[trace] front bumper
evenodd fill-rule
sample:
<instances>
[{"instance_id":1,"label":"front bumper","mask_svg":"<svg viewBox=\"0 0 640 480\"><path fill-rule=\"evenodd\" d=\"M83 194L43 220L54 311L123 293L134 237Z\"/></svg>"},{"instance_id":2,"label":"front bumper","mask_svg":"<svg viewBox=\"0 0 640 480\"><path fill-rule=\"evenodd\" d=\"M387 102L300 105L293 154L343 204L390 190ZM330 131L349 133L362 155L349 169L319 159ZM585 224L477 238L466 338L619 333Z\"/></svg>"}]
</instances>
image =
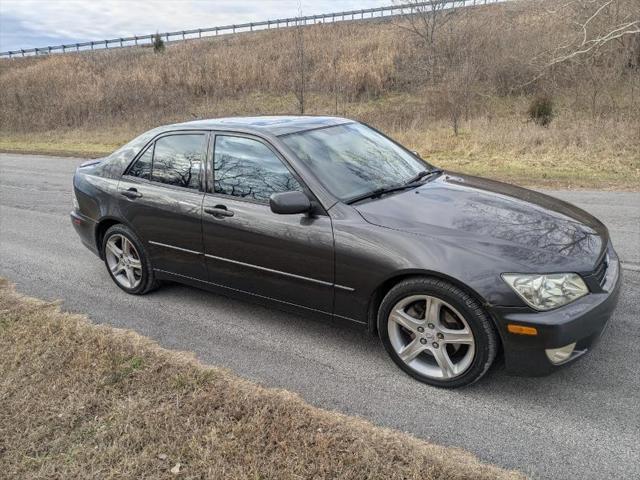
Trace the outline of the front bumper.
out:
<instances>
[{"instance_id":1,"label":"front bumper","mask_svg":"<svg viewBox=\"0 0 640 480\"><path fill-rule=\"evenodd\" d=\"M609 250L609 264L605 280L600 291L593 292L572 303L548 312L535 312L530 308L508 307L493 307L491 312L499 329L503 345L506 370L510 373L535 376L548 374L563 365L579 358L593 347L604 331L612 315L618 301L622 280L622 275L618 257L610 245ZM570 356L560 364L553 364L545 354L546 349L559 348L575 342L575 348ZM507 324L514 324L535 327L538 333L534 336L514 334L507 331Z\"/></svg>"}]
</instances>

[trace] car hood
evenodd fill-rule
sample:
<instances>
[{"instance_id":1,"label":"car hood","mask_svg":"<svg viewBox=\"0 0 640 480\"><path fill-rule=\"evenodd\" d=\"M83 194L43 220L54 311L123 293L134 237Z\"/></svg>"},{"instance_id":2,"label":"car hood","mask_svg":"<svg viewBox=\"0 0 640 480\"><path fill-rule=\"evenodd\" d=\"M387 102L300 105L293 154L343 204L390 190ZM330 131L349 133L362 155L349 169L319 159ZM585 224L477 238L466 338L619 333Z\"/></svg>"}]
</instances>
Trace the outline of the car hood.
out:
<instances>
[{"instance_id":1,"label":"car hood","mask_svg":"<svg viewBox=\"0 0 640 480\"><path fill-rule=\"evenodd\" d=\"M594 217L573 205L540 193L492 180L447 172L417 188L390 195L354 206L367 222L383 227L430 237L437 241L447 242L457 247L495 258L503 263L511 263L513 269L536 272L554 272L567 271L585 273L592 271L609 242L607 228Z\"/></svg>"}]
</instances>

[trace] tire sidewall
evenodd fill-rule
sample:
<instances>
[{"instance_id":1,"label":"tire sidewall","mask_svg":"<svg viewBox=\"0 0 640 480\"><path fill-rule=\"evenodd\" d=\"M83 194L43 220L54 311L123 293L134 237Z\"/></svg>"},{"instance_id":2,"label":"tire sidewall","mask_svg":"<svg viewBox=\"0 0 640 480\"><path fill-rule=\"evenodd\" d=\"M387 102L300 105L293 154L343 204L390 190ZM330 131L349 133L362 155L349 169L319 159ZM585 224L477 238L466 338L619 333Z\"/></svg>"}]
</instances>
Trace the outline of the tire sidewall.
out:
<instances>
[{"instance_id":1,"label":"tire sidewall","mask_svg":"<svg viewBox=\"0 0 640 480\"><path fill-rule=\"evenodd\" d=\"M108 229L103 237L101 250L105 265L110 276L115 284L121 289L127 293L137 295L145 293L148 289L149 285L153 280L153 273L145 250L142 243L130 228L121 224L117 224ZM140 258L142 269L141 268L142 275L140 283L134 288L128 288L122 285L117 281L110 268L107 261L106 250L106 246L109 239L116 234L124 236L133 244L137 251Z\"/></svg>"},{"instance_id":2,"label":"tire sidewall","mask_svg":"<svg viewBox=\"0 0 640 480\"><path fill-rule=\"evenodd\" d=\"M464 291L442 280L425 278L405 281L397 285L390 290L381 303L378 313L378 332L384 346L393 361L406 373L420 381L437 387L454 388L472 384L484 375L495 358L497 338L495 331L487 314L478 303ZM470 366L462 375L449 380L441 380L428 377L421 374L412 369L401 360L391 344L388 332L388 317L393 307L402 299L411 295L428 295L439 298L450 304L465 318L474 336L475 344L475 350L474 357Z\"/></svg>"}]
</instances>

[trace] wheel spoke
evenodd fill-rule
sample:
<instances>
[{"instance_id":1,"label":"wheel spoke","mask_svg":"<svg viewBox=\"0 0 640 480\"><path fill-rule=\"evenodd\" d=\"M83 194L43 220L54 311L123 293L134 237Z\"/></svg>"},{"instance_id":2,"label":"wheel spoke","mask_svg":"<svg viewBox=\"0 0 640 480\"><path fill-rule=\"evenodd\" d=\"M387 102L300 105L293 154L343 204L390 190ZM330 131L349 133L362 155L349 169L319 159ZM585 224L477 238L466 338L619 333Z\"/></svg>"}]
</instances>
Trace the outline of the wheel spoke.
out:
<instances>
[{"instance_id":1,"label":"wheel spoke","mask_svg":"<svg viewBox=\"0 0 640 480\"><path fill-rule=\"evenodd\" d=\"M474 343L474 339L473 335L469 329L466 328L461 330L441 329L441 332L444 336L441 343L450 344L469 344L469 345Z\"/></svg>"},{"instance_id":2,"label":"wheel spoke","mask_svg":"<svg viewBox=\"0 0 640 480\"><path fill-rule=\"evenodd\" d=\"M140 260L130 257L129 260L130 265L133 269L137 270L141 270L142 267L141 264Z\"/></svg>"},{"instance_id":3,"label":"wheel spoke","mask_svg":"<svg viewBox=\"0 0 640 480\"><path fill-rule=\"evenodd\" d=\"M132 268L130 267L124 267L125 272L129 283L129 287L132 288L135 286L136 281L134 272Z\"/></svg>"},{"instance_id":4,"label":"wheel spoke","mask_svg":"<svg viewBox=\"0 0 640 480\"><path fill-rule=\"evenodd\" d=\"M437 363L441 370L443 378L450 378L455 376L455 367L450 358L448 354L444 345L441 345L440 348L433 348L429 350L433 355Z\"/></svg>"},{"instance_id":5,"label":"wheel spoke","mask_svg":"<svg viewBox=\"0 0 640 480\"><path fill-rule=\"evenodd\" d=\"M391 320L404 327L413 333L417 332L418 327L422 326L424 324L424 320L418 319L411 316L402 309L395 309L390 316L390 320Z\"/></svg>"},{"instance_id":6,"label":"wheel spoke","mask_svg":"<svg viewBox=\"0 0 640 480\"><path fill-rule=\"evenodd\" d=\"M111 253L117 257L119 257L123 253L121 249L118 248L115 244L115 238L111 238L107 243L106 247Z\"/></svg>"},{"instance_id":7,"label":"wheel spoke","mask_svg":"<svg viewBox=\"0 0 640 480\"><path fill-rule=\"evenodd\" d=\"M124 268L120 262L119 262L114 265L110 267L112 273L115 275L119 274L123 269Z\"/></svg>"},{"instance_id":8,"label":"wheel spoke","mask_svg":"<svg viewBox=\"0 0 640 480\"><path fill-rule=\"evenodd\" d=\"M416 338L405 346L398 354L402 360L406 363L411 361L422 352L425 350L425 346L420 342L418 338Z\"/></svg>"},{"instance_id":9,"label":"wheel spoke","mask_svg":"<svg viewBox=\"0 0 640 480\"><path fill-rule=\"evenodd\" d=\"M122 237L122 250L124 255L129 256L131 255L131 243L124 237Z\"/></svg>"},{"instance_id":10,"label":"wheel spoke","mask_svg":"<svg viewBox=\"0 0 640 480\"><path fill-rule=\"evenodd\" d=\"M440 314L442 306L442 302L438 299L433 297L428 297L426 301L426 308L425 317L428 322L435 325L440 325Z\"/></svg>"}]
</instances>

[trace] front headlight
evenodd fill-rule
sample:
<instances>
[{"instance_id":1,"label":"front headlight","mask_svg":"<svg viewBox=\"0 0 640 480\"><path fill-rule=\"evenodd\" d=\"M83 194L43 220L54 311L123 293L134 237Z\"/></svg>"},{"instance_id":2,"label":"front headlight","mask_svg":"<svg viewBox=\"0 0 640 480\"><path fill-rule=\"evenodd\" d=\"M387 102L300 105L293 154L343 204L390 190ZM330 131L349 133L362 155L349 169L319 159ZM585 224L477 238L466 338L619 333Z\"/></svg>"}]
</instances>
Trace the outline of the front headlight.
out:
<instances>
[{"instance_id":1,"label":"front headlight","mask_svg":"<svg viewBox=\"0 0 640 480\"><path fill-rule=\"evenodd\" d=\"M574 273L548 274L544 275L538 274L524 274L506 273L501 276L507 284L530 306L538 310L550 310L569 303L585 295L589 292L587 287L581 277Z\"/></svg>"}]
</instances>

